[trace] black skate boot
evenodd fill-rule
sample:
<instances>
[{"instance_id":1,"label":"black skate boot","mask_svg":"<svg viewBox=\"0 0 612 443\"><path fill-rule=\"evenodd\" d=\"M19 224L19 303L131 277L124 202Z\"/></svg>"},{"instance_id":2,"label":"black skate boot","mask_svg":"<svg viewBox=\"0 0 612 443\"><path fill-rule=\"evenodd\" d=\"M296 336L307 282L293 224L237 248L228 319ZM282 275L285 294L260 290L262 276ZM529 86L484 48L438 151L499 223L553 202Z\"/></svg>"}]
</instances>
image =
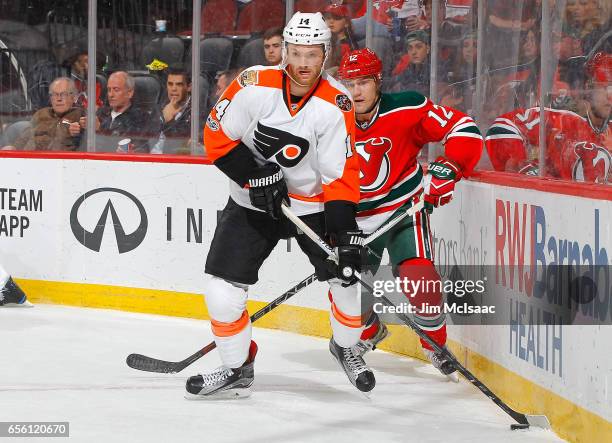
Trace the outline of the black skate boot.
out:
<instances>
[{"instance_id":1,"label":"black skate boot","mask_svg":"<svg viewBox=\"0 0 612 443\"><path fill-rule=\"evenodd\" d=\"M376 325L377 327L376 333L371 337L366 339L362 338L358 343L356 347L357 352L362 356L367 352L375 350L378 343L384 340L389 334L389 332L385 324L381 323L377 316L376 319L373 323L372 326ZM366 325L366 331L369 329Z\"/></svg>"},{"instance_id":2,"label":"black skate boot","mask_svg":"<svg viewBox=\"0 0 612 443\"><path fill-rule=\"evenodd\" d=\"M258 349L255 342L251 341L249 351L249 355L246 361L241 367L232 369L223 366L208 374L200 374L190 377L186 383L186 392L185 397L189 399L221 399L247 397L251 395L251 386L254 380L254 360Z\"/></svg>"},{"instance_id":3,"label":"black skate boot","mask_svg":"<svg viewBox=\"0 0 612 443\"><path fill-rule=\"evenodd\" d=\"M368 367L355 347L348 348L344 348L335 343L333 336L329 344L330 351L342 368L353 385L362 392L370 392L375 386L375 378L372 370Z\"/></svg>"},{"instance_id":4,"label":"black skate boot","mask_svg":"<svg viewBox=\"0 0 612 443\"><path fill-rule=\"evenodd\" d=\"M459 376L454 365L450 359L442 353L437 353L431 350L423 349L425 355L429 359L433 366L437 369L450 380L456 383L460 382L459 381Z\"/></svg>"},{"instance_id":5,"label":"black skate boot","mask_svg":"<svg viewBox=\"0 0 612 443\"><path fill-rule=\"evenodd\" d=\"M11 307L33 307L33 305L27 300L27 296L21 289L13 280L10 276L3 288L0 288L0 306Z\"/></svg>"}]
</instances>

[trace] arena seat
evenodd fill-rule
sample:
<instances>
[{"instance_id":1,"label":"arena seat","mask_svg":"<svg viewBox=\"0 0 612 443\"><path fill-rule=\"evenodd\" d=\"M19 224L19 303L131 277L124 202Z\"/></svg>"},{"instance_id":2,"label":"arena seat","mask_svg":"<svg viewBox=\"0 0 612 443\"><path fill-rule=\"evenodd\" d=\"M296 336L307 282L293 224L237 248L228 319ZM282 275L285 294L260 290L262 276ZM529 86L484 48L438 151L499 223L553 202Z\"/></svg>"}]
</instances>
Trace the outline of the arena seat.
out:
<instances>
[{"instance_id":1,"label":"arena seat","mask_svg":"<svg viewBox=\"0 0 612 443\"><path fill-rule=\"evenodd\" d=\"M238 66L244 67L248 67L256 65L266 65L266 60L264 55L263 42L263 38L258 38L248 42L240 51L238 58Z\"/></svg>"},{"instance_id":2,"label":"arena seat","mask_svg":"<svg viewBox=\"0 0 612 443\"><path fill-rule=\"evenodd\" d=\"M150 74L141 72L129 72L134 77L135 83L135 90L133 100L134 105L141 107L150 107L159 103L162 91L162 86L160 80L156 77Z\"/></svg>"},{"instance_id":3,"label":"arena seat","mask_svg":"<svg viewBox=\"0 0 612 443\"><path fill-rule=\"evenodd\" d=\"M14 144L17 139L23 132L31 127L30 121L16 121L8 126L4 131L2 135L2 146L9 146Z\"/></svg>"},{"instance_id":4,"label":"arena seat","mask_svg":"<svg viewBox=\"0 0 612 443\"><path fill-rule=\"evenodd\" d=\"M243 32L258 33L263 32L267 29L274 27L281 27L284 25L285 9L284 3L280 0L253 0L240 11L236 27L236 31L243 33Z\"/></svg>"},{"instance_id":5,"label":"arena seat","mask_svg":"<svg viewBox=\"0 0 612 443\"><path fill-rule=\"evenodd\" d=\"M326 0L298 0L295 4L295 11L312 13L317 12L321 12L330 2Z\"/></svg>"},{"instance_id":6,"label":"arena seat","mask_svg":"<svg viewBox=\"0 0 612 443\"><path fill-rule=\"evenodd\" d=\"M221 33L231 32L234 28L237 14L237 7L235 1L221 0L207 0L202 9L201 19L202 21L202 34Z\"/></svg>"},{"instance_id":7,"label":"arena seat","mask_svg":"<svg viewBox=\"0 0 612 443\"><path fill-rule=\"evenodd\" d=\"M150 64L155 58L169 65L173 65L184 61L185 50L185 46L183 42L180 38L171 36L165 36L152 39L143 49L143 57L142 61L144 65Z\"/></svg>"}]
</instances>

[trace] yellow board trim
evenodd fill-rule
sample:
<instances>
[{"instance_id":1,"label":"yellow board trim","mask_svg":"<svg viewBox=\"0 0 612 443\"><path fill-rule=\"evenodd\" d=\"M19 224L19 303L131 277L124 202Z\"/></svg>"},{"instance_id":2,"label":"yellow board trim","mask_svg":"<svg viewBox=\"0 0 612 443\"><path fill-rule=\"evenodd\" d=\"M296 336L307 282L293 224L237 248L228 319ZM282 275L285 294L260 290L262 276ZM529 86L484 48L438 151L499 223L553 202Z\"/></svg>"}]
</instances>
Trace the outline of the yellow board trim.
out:
<instances>
[{"instance_id":1,"label":"yellow board trim","mask_svg":"<svg viewBox=\"0 0 612 443\"><path fill-rule=\"evenodd\" d=\"M530 414L545 414L551 422L554 432L571 442L587 443L612 441L612 423L601 417L534 383L462 345L449 339L448 345L463 364L514 409ZM108 309L201 319L209 319L202 295L189 293L105 285L15 279L33 303L45 303ZM256 322L258 327L286 330L302 334L323 337L331 337L327 312L317 309L288 305L282 305ZM384 350L417 358L424 359L418 337L406 327L389 325L391 335L379 347ZM251 314L267 303L249 300L248 309Z\"/></svg>"}]
</instances>

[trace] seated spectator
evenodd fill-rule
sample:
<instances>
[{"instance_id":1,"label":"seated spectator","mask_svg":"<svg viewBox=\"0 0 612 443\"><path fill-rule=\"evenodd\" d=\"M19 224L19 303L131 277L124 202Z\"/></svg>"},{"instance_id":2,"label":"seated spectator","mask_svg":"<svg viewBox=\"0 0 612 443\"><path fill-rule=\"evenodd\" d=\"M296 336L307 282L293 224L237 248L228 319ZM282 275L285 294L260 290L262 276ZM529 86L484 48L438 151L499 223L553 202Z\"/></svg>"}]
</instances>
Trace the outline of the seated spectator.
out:
<instances>
[{"instance_id":1,"label":"seated spectator","mask_svg":"<svg viewBox=\"0 0 612 443\"><path fill-rule=\"evenodd\" d=\"M211 104L214 104L223 93L233 80L242 72L243 68L233 68L228 70L220 72L216 78L216 85L214 94L211 98Z\"/></svg>"},{"instance_id":2,"label":"seated spectator","mask_svg":"<svg viewBox=\"0 0 612 443\"><path fill-rule=\"evenodd\" d=\"M283 40L282 36L283 30L282 28L271 28L264 32L263 38L264 54L268 66L280 65L282 58L282 46Z\"/></svg>"},{"instance_id":3,"label":"seated spectator","mask_svg":"<svg viewBox=\"0 0 612 443\"><path fill-rule=\"evenodd\" d=\"M564 24L566 33L574 36L581 42L583 53L586 55L591 51L604 34L610 30L610 11L609 0L567 0L565 16L566 20Z\"/></svg>"},{"instance_id":4,"label":"seated spectator","mask_svg":"<svg viewBox=\"0 0 612 443\"><path fill-rule=\"evenodd\" d=\"M486 26L486 36L488 44L485 46L486 54L485 64L493 69L504 68L516 63L516 41L515 36L520 32L524 32L535 27L541 8L537 0L526 0L520 3L516 3L505 0L490 0L487 2L488 18Z\"/></svg>"},{"instance_id":5,"label":"seated spectator","mask_svg":"<svg viewBox=\"0 0 612 443\"><path fill-rule=\"evenodd\" d=\"M75 52L66 62L70 76L74 81L77 92L77 97L76 104L85 109L87 108L87 75L89 63L88 62L88 54L86 48ZM101 84L96 80L96 108L100 108L103 104L101 96L102 90Z\"/></svg>"},{"instance_id":6,"label":"seated spectator","mask_svg":"<svg viewBox=\"0 0 612 443\"><path fill-rule=\"evenodd\" d=\"M323 15L326 23L332 32L331 48L331 52L327 58L325 66L326 70L331 73L329 70L338 67L343 55L353 50L358 49L358 46L354 38L350 18L350 13L348 7L337 3L334 3L325 7L323 11Z\"/></svg>"},{"instance_id":7,"label":"seated spectator","mask_svg":"<svg viewBox=\"0 0 612 443\"><path fill-rule=\"evenodd\" d=\"M407 46L407 53L404 58L400 58L400 63L408 59L408 64L402 69L397 67L394 69L393 76L388 80L387 92L396 92L408 90L417 91L424 95L429 95L430 73L430 53L429 34L424 31L417 31L408 35L406 40Z\"/></svg>"},{"instance_id":8,"label":"seated spectator","mask_svg":"<svg viewBox=\"0 0 612 443\"><path fill-rule=\"evenodd\" d=\"M4 149L34 150L41 151L74 151L79 148L80 140L79 133L74 136L70 133L69 128L72 123L78 125L79 120L84 114L84 110L79 107L75 107L76 89L73 81L66 77L61 77L54 80L49 87L49 94L51 106L40 109L33 116L31 120L31 128L24 131L15 141L13 145L4 147Z\"/></svg>"},{"instance_id":9,"label":"seated spectator","mask_svg":"<svg viewBox=\"0 0 612 443\"><path fill-rule=\"evenodd\" d=\"M98 135L105 136L106 140L98 140L98 145L104 150L114 150L118 152L153 153L160 153L160 151L152 150L151 146L159 146L158 141L162 130L163 118L158 110L154 108L145 109L132 106L132 99L134 95L135 87L134 78L124 71L116 71L109 77L107 85L107 93L109 105L101 108L97 111L96 130ZM85 119L80 119L80 127L74 131L85 129ZM120 145L119 141L129 139L127 145Z\"/></svg>"},{"instance_id":10,"label":"seated spectator","mask_svg":"<svg viewBox=\"0 0 612 443\"><path fill-rule=\"evenodd\" d=\"M585 97L586 103L586 118L571 112L545 108L546 136L546 165L543 175L556 178L607 184L612 184L612 124L610 120L612 104L608 90L612 85L612 56L602 55L594 59L587 70L590 77ZM501 171L518 172L527 175L539 175L541 167L538 161L540 138L540 107L534 107L526 109L517 109L501 116L495 121L487 133L486 145L489 156L495 169Z\"/></svg>"},{"instance_id":11,"label":"seated spectator","mask_svg":"<svg viewBox=\"0 0 612 443\"><path fill-rule=\"evenodd\" d=\"M461 40L461 44L451 68L448 74L448 85L443 92L441 100L442 105L459 109L471 115L472 107L472 96L475 91L477 59L477 35L473 32L465 35Z\"/></svg>"},{"instance_id":12,"label":"seated spectator","mask_svg":"<svg viewBox=\"0 0 612 443\"><path fill-rule=\"evenodd\" d=\"M168 72L166 84L167 90L167 104L163 107L162 112L164 122L162 126L162 135L156 151L162 152L189 152L191 132L191 78L190 74L183 70L171 68Z\"/></svg>"}]
</instances>

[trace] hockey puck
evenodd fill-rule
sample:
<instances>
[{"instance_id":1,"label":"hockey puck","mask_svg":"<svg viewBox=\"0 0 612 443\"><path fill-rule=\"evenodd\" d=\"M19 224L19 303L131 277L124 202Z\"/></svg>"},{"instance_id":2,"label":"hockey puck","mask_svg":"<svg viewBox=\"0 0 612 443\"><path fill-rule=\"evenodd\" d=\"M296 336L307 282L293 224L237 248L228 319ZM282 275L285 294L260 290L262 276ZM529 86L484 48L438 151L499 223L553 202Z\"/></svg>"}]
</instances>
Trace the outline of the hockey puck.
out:
<instances>
[{"instance_id":1,"label":"hockey puck","mask_svg":"<svg viewBox=\"0 0 612 443\"><path fill-rule=\"evenodd\" d=\"M352 268L347 266L342 269L342 273L345 278L348 278L352 276L353 275L353 271Z\"/></svg>"},{"instance_id":2,"label":"hockey puck","mask_svg":"<svg viewBox=\"0 0 612 443\"><path fill-rule=\"evenodd\" d=\"M526 429L527 429L531 426L528 424L511 424L510 426L511 430Z\"/></svg>"}]
</instances>

